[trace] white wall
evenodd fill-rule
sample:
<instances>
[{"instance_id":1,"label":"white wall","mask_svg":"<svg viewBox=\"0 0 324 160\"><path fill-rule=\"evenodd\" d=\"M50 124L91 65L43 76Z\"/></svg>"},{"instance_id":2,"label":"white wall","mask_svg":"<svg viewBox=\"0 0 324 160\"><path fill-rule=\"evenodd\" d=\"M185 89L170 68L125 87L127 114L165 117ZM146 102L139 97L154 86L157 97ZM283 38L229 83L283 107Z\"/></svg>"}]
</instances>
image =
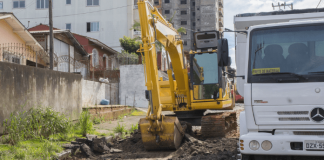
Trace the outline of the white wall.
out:
<instances>
[{"instance_id":1,"label":"white wall","mask_svg":"<svg viewBox=\"0 0 324 160\"><path fill-rule=\"evenodd\" d=\"M120 96L119 100L121 105L125 105L125 101L126 105L144 108L148 108L148 102L145 97L145 92L146 88L145 84L144 69L143 65L123 65L121 66L120 67L120 87L119 85L120 91ZM134 101L135 98L135 103Z\"/></svg>"},{"instance_id":2,"label":"white wall","mask_svg":"<svg viewBox=\"0 0 324 160\"><path fill-rule=\"evenodd\" d=\"M133 8L134 0L100 0L100 6L87 6L86 0L72 0L72 5L66 5L66 0L53 0L53 21L54 27L61 29L66 29L66 23L71 23L71 31L78 34L88 36L97 39L116 50L120 51L121 49L119 41L119 38L126 36L132 37L132 32L130 29L133 23ZM26 6L24 9L13 9L13 0L0 0L3 1L3 8L0 12L13 12L20 21L28 28L28 21L30 21L29 28L33 27L41 23L48 24L48 9L36 9L36 0L25 0ZM100 22L100 32L87 32L86 27L86 22Z\"/></svg>"},{"instance_id":3,"label":"white wall","mask_svg":"<svg viewBox=\"0 0 324 160\"><path fill-rule=\"evenodd\" d=\"M105 99L105 84L103 83L96 82L92 81L82 80L82 105L83 107L87 107L92 106L97 104L99 105L101 100L104 99Z\"/></svg>"}]
</instances>

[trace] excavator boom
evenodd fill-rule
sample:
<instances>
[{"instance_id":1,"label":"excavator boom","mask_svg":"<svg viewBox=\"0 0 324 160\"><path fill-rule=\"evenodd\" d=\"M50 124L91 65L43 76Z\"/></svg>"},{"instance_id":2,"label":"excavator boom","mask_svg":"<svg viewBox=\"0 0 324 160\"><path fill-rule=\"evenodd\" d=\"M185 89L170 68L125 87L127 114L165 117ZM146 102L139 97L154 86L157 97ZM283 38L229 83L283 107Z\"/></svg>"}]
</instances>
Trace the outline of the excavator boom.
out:
<instances>
[{"instance_id":1,"label":"excavator boom","mask_svg":"<svg viewBox=\"0 0 324 160\"><path fill-rule=\"evenodd\" d=\"M146 0L138 0L138 7L141 27L142 41L143 43L138 51L144 56L145 83L147 88L146 94L149 101L149 109L146 117L140 120L139 125L144 145L147 150L176 149L179 147L185 132L181 126L178 118L186 118L180 120L189 121L194 120L200 124L204 124L203 129L213 127L217 131L224 133L228 131L224 128L230 128L226 122L226 118L234 114L211 115L202 119L204 111L208 109L215 109L219 110L226 109L230 109L234 107L233 95L231 94L232 84L228 79L223 72L224 67L228 66L228 49L227 40L219 39L219 31L214 31L202 32L196 33L198 46L211 47L202 52L190 52L190 62L192 66L190 76L192 78L198 77L198 80L189 79L187 67L184 60L183 43L179 34L175 28ZM160 42L164 47L172 64L172 68L167 71L169 80L164 81L158 77L158 73L156 47L156 42ZM177 116L166 116L162 115L162 111L174 111ZM209 137L217 135L225 135L223 134L214 134L207 131Z\"/></svg>"}]
</instances>

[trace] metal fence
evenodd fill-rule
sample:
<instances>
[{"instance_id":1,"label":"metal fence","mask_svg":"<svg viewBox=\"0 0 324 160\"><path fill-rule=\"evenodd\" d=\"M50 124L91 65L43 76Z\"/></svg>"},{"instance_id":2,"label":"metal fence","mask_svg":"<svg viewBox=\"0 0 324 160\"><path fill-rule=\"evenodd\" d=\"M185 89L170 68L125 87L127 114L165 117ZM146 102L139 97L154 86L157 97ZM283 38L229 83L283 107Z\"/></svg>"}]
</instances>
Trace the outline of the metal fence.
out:
<instances>
[{"instance_id":1,"label":"metal fence","mask_svg":"<svg viewBox=\"0 0 324 160\"><path fill-rule=\"evenodd\" d=\"M31 46L19 43L2 43L4 44L0 44L0 61L2 61L19 64L23 65L27 65L27 60L35 63L36 65L39 64L43 65L45 67L49 64L50 60L49 59L49 54L43 50L35 50L35 48ZM58 58L55 54L54 56L54 63L56 63L57 65Z\"/></svg>"},{"instance_id":2,"label":"metal fence","mask_svg":"<svg viewBox=\"0 0 324 160\"><path fill-rule=\"evenodd\" d=\"M118 69L120 65L130 65L139 64L139 56L135 54L131 54L123 52L121 53L119 53L116 58L117 58L117 61Z\"/></svg>"}]
</instances>

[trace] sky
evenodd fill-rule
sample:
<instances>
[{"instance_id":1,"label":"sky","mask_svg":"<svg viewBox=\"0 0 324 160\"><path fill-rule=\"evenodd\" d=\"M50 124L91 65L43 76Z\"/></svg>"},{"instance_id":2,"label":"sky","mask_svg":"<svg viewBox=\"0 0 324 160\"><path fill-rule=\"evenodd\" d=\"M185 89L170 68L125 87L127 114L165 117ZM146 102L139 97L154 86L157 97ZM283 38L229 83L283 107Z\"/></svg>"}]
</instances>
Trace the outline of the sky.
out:
<instances>
[{"instance_id":1,"label":"sky","mask_svg":"<svg viewBox=\"0 0 324 160\"><path fill-rule=\"evenodd\" d=\"M289 0L285 1L271 0L223 0L224 4L224 28L228 28L229 29L234 30L234 23L233 25L234 16L238 14L245 13L246 13L269 12L274 11L272 7L272 3L277 4L278 6L278 2L282 3L286 2L288 4L293 3L293 8L295 9L299 9L316 8L318 5L319 9L324 7L324 0L319 4L320 0ZM229 47L230 53L229 53L232 59L232 67L236 68L235 61L235 45L234 33L225 33L225 38L227 38L229 43ZM278 8L275 9L278 10Z\"/></svg>"}]
</instances>

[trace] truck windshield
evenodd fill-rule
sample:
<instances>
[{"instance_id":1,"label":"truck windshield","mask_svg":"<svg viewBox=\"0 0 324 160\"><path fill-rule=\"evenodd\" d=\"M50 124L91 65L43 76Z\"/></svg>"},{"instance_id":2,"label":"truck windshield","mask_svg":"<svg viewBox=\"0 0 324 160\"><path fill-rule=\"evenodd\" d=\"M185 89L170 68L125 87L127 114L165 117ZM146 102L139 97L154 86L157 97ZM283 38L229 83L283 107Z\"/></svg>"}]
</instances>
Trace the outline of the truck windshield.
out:
<instances>
[{"instance_id":1,"label":"truck windshield","mask_svg":"<svg viewBox=\"0 0 324 160\"><path fill-rule=\"evenodd\" d=\"M324 72L324 24L319 25L307 26L299 26L279 28L270 28L259 30L251 31L250 58L250 64L249 77L255 77L255 79L260 79L260 75L275 77L273 76L292 76L296 77L296 75L314 75L314 73ZM273 73L280 73L283 72L289 74L270 74Z\"/></svg>"},{"instance_id":2,"label":"truck windshield","mask_svg":"<svg viewBox=\"0 0 324 160\"><path fill-rule=\"evenodd\" d=\"M217 53L205 53L200 55L198 54L194 55L192 62L192 70L191 68L192 79L194 94L194 99L213 99L214 93L214 92L219 90L217 85L218 81L218 66Z\"/></svg>"}]
</instances>

